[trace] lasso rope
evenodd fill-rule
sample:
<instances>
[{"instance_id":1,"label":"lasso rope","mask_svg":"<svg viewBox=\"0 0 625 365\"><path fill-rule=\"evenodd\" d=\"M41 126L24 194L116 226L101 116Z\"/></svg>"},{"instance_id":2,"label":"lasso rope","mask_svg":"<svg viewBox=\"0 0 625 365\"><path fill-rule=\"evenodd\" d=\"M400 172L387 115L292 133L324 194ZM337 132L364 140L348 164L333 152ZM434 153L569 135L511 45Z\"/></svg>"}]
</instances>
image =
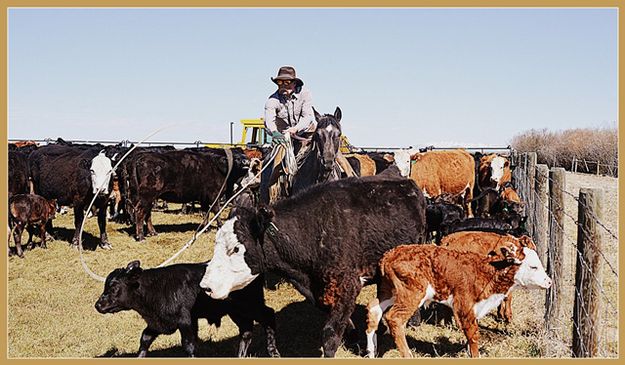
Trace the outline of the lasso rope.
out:
<instances>
[{"instance_id":1,"label":"lasso rope","mask_svg":"<svg viewBox=\"0 0 625 365\"><path fill-rule=\"evenodd\" d=\"M94 279L98 281L104 282L105 278L96 274L90 270L84 260L83 253L82 239L82 235L87 217L87 214L85 214L79 230L78 241L79 252L80 256L81 264L86 273L90 275ZM114 171L129 154L141 144L150 138L154 135L166 128L172 127L175 125L168 125L160 128L151 133L138 143L129 149L115 165L107 172L107 176L110 176ZM98 186L95 193L93 198L87 208L85 212L89 212L96 199L97 199L100 192L104 187L104 182L109 179L105 179L100 186Z\"/></svg>"},{"instance_id":2,"label":"lasso rope","mask_svg":"<svg viewBox=\"0 0 625 365\"><path fill-rule=\"evenodd\" d=\"M285 138L285 144L281 146L285 149L284 153L285 155L282 161L282 165L284 169L284 171L288 174L290 179L297 173L298 167L291 140L291 134L286 132L284 136Z\"/></svg>"},{"instance_id":3,"label":"lasso rope","mask_svg":"<svg viewBox=\"0 0 625 365\"><path fill-rule=\"evenodd\" d=\"M220 215L227 206L262 174L262 173L274 160L280 148L284 149L285 147L281 145L275 148L274 148L270 157L263 168L254 176L254 179L250 179L247 184L243 185L223 206L207 224L200 230L195 232L192 238L177 252L171 257L156 267L162 267L168 264L178 257L183 252L194 243L198 236L205 232L210 226ZM81 237L86 219L86 214L80 228L78 240L79 240L79 248L81 264L85 272L94 279L101 282L105 282L105 278L96 274L90 270L84 260L82 249L83 249ZM155 134L170 126L168 126L159 129L149 135L130 149L108 173L109 176L129 154L137 147ZM91 208L104 184L103 184L97 188L96 193L93 198L87 209L89 212ZM220 196L220 194L218 194L217 198L209 210L207 214L209 214L212 207ZM224 186L223 184L220 193ZM227 181L228 175L225 181ZM230 168L228 174L230 173Z\"/></svg>"},{"instance_id":4,"label":"lasso rope","mask_svg":"<svg viewBox=\"0 0 625 365\"><path fill-rule=\"evenodd\" d=\"M227 200L223 206L215 215L201 230L197 231L191 239L176 253L171 257L156 267L162 267L168 264L176 258L189 247L194 243L198 236L204 233L210 226L221 214L226 207L239 195L260 176L262 172L266 169L275 158L278 148L275 148L270 158L267 162L265 166L254 176L254 179L250 179L247 184L243 185L232 197Z\"/></svg>"}]
</instances>

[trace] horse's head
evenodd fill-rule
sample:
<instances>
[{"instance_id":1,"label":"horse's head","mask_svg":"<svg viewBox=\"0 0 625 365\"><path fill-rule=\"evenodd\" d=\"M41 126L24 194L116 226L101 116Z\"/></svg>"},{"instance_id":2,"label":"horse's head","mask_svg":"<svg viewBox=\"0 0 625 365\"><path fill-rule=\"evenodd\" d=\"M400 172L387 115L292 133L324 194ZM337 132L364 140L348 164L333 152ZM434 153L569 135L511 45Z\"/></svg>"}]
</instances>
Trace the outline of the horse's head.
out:
<instances>
[{"instance_id":1,"label":"horse's head","mask_svg":"<svg viewBox=\"0 0 625 365\"><path fill-rule=\"evenodd\" d=\"M338 106L333 115L329 114L320 115L317 111L313 109L317 125L313 139L318 146L319 152L326 174L332 170L335 158L340 146L341 127L340 122L342 114L340 109Z\"/></svg>"}]
</instances>

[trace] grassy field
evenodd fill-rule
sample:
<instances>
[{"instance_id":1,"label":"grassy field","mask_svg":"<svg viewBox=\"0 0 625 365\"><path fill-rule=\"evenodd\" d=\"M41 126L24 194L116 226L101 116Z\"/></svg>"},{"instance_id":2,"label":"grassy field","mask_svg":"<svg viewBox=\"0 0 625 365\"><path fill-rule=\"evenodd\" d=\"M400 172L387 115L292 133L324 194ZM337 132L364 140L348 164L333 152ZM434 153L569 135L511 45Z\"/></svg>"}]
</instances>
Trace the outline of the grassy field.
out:
<instances>
[{"instance_id":1,"label":"grassy field","mask_svg":"<svg viewBox=\"0 0 625 365\"><path fill-rule=\"evenodd\" d=\"M92 279L82 270L78 251L68 246L74 231L72 213L55 218L54 223L60 238L48 244L48 250L38 248L25 252L25 259L11 256L8 260L8 354L10 358L36 357L51 358L134 357L137 353L139 338L145 323L135 311L101 315L93 307L103 288L103 284ZM85 259L91 269L101 276L136 259L141 260L142 268L154 267L172 255L189 240L202 219L202 215L180 215L175 209L180 207L170 204L170 212L155 212L152 219L159 234L139 244L132 239L130 227L109 222L107 230L113 250L107 251L96 249L98 232L95 217L88 220L83 238L86 248ZM480 352L483 357L510 358L568 356L566 347L543 332L544 291L525 292L517 291L513 301L514 321L508 326L488 316L480 322ZM270 275L265 293L267 303L277 312L277 345L284 357L321 357L321 330L325 315L308 302L289 284ZM408 343L417 357L468 357L465 347L465 337L454 325L442 326L423 324L417 330L408 330ZM229 357L235 355L238 342L238 329L226 317L219 329L200 321L200 343L196 355L202 357ZM340 348L336 357L347 358L359 357L366 346L364 333L366 303L375 296L375 286L364 288L358 299L354 321L359 331L359 345ZM199 262L211 258L215 230L211 229L178 258L175 262ZM160 336L151 347L150 357L166 357L185 356L180 344L180 335ZM379 338L380 357L391 358L400 356L389 334ZM266 357L264 332L257 326L250 350L253 356ZM605 214L606 219L616 230L617 214ZM616 256L618 242L612 242L610 248ZM611 284L612 295L617 295L617 284ZM616 193L616 181L608 186ZM616 200L605 199L616 207Z\"/></svg>"}]
</instances>

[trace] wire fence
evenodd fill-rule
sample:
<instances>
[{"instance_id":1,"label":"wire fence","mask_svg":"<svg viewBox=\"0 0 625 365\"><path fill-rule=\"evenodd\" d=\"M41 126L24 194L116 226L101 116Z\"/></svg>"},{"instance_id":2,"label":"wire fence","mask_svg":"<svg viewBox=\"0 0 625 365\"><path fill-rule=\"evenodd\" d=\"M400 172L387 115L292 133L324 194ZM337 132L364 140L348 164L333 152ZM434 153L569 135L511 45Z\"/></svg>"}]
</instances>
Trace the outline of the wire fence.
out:
<instances>
[{"instance_id":1,"label":"wire fence","mask_svg":"<svg viewBox=\"0 0 625 365\"><path fill-rule=\"evenodd\" d=\"M571 171L574 172L593 173L597 175L601 174L615 177L618 176L618 166L614 164L609 164L598 161L592 161L584 159L580 159L573 157L571 165Z\"/></svg>"},{"instance_id":2,"label":"wire fence","mask_svg":"<svg viewBox=\"0 0 625 365\"><path fill-rule=\"evenodd\" d=\"M595 188L582 188L577 191L571 191L573 184L567 184L564 169L558 168L548 169L546 165L536 165L536 153L520 153L513 151L511 155L513 170L513 181L526 206L528 215L527 229L536 242L541 259L547 263L547 270L554 280L554 286L548 290L545 302L545 320L543 357L575 357L616 358L619 354L618 340L619 324L618 297L618 239L615 216L605 220L603 212L612 205L617 206L616 201L604 199L606 191Z\"/></svg>"}]
</instances>

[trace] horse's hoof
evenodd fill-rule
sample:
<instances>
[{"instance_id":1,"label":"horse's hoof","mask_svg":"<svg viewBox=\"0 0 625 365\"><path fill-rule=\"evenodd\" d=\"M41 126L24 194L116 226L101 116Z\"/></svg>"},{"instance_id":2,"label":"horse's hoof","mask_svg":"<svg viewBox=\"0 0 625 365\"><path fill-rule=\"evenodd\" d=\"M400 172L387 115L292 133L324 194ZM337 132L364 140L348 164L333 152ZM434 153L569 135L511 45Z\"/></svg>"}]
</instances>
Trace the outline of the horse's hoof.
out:
<instances>
[{"instance_id":1,"label":"horse's hoof","mask_svg":"<svg viewBox=\"0 0 625 365\"><path fill-rule=\"evenodd\" d=\"M106 250L110 250L112 249L112 245L111 247L110 243L103 243L105 244L101 244L98 246L102 249Z\"/></svg>"}]
</instances>

